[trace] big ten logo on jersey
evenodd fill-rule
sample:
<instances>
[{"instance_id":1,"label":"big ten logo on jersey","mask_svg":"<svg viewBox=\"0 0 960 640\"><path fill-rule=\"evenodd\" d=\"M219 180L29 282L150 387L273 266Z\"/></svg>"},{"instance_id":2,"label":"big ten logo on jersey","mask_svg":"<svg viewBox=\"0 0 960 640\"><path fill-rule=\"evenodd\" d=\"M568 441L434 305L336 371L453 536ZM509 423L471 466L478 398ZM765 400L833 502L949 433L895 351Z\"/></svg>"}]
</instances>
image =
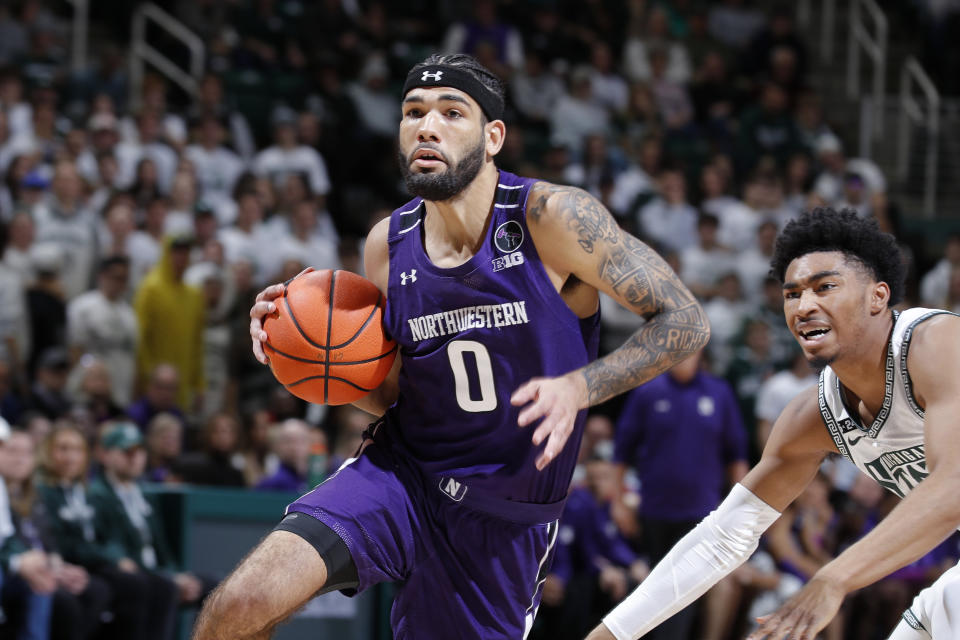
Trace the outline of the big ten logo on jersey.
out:
<instances>
[{"instance_id":1,"label":"big ten logo on jersey","mask_svg":"<svg viewBox=\"0 0 960 640\"><path fill-rule=\"evenodd\" d=\"M872 461L865 463L864 468L880 485L896 494L902 498L928 475L923 445L917 445L906 449L884 453Z\"/></svg>"},{"instance_id":2,"label":"big ten logo on jersey","mask_svg":"<svg viewBox=\"0 0 960 640\"><path fill-rule=\"evenodd\" d=\"M506 255L497 257L492 259L492 268L493 272L498 272L515 266L525 264L524 256L522 252L517 251Z\"/></svg>"}]
</instances>

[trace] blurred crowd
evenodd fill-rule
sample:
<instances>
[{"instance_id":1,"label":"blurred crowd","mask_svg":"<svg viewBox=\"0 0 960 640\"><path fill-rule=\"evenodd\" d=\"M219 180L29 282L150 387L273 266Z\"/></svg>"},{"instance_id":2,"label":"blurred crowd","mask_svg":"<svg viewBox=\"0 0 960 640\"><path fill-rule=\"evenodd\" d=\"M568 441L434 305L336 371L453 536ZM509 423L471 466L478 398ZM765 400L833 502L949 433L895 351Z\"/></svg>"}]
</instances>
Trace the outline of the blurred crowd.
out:
<instances>
[{"instance_id":1,"label":"blurred crowd","mask_svg":"<svg viewBox=\"0 0 960 640\"><path fill-rule=\"evenodd\" d=\"M592 412L534 638L578 638L635 585L678 538L712 509L758 456L775 419L793 395L816 381L783 322L780 284L766 276L777 231L800 211L815 206L852 207L896 234L902 216L876 163L849 155L845 132L834 129L811 82L811 56L794 22L794 7L746 0L538 0L534 1L174 0L159 3L204 39L207 66L194 96L152 72L134 92L128 74L129 20L135 2L93 2L89 66L71 68L69 17L62 2L22 0L0 4L0 417L0 469L8 498L0 497L0 596L5 626L23 638L168 637L177 605L198 603L217 577L195 576L170 556L147 483L203 485L303 492L356 451L369 417L355 408L312 406L290 395L250 353L248 310L258 290L310 267L361 270L362 239L369 227L407 199L395 164L400 85L408 67L434 51L471 53L507 84L507 140L496 164L516 173L584 188L602 200L621 225L660 251L704 304L713 330L706 351L649 384ZM841 460L830 460L817 481L768 533L756 557L662 630L661 638L732 638L799 588L816 569L875 524L896 502ZM853 597L824 638L883 638L914 593L957 559L957 544L949 541L937 552ZM905 242L910 303L960 310L960 237L951 237L938 257ZM602 351L617 347L643 321L604 298ZM156 34L167 55L184 62L186 53Z\"/></svg>"}]
</instances>

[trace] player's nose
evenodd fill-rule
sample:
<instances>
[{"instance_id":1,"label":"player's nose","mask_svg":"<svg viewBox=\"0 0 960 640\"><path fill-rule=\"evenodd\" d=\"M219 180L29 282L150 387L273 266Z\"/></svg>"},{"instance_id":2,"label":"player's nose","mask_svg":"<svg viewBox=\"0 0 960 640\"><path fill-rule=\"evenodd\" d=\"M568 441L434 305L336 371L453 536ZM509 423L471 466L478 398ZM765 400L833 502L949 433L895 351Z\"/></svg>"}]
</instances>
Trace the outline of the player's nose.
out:
<instances>
[{"instance_id":1,"label":"player's nose","mask_svg":"<svg viewBox=\"0 0 960 640\"><path fill-rule=\"evenodd\" d=\"M809 289L806 289L801 292L798 303L797 310L799 315L807 315L809 314L818 308L818 304L817 299L813 291Z\"/></svg>"},{"instance_id":2,"label":"player's nose","mask_svg":"<svg viewBox=\"0 0 960 640\"><path fill-rule=\"evenodd\" d=\"M418 140L422 142L429 141L438 142L440 139L439 130L440 116L436 112L432 110L418 120L418 128L417 132Z\"/></svg>"}]
</instances>

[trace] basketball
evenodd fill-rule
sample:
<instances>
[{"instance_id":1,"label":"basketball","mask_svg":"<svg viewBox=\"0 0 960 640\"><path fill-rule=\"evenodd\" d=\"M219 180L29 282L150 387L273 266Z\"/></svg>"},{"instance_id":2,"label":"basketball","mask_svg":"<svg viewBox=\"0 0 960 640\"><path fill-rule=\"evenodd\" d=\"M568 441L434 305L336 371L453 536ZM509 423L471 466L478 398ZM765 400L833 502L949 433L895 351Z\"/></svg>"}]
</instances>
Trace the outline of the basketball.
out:
<instances>
[{"instance_id":1,"label":"basketball","mask_svg":"<svg viewBox=\"0 0 960 640\"><path fill-rule=\"evenodd\" d=\"M273 374L291 393L312 403L338 405L358 400L380 385L391 369L397 350L396 343L385 334L382 324L385 298L372 282L349 271L328 269L303 274L285 283L283 295L275 300L277 311L264 319L263 327L268 337L264 347Z\"/></svg>"}]
</instances>

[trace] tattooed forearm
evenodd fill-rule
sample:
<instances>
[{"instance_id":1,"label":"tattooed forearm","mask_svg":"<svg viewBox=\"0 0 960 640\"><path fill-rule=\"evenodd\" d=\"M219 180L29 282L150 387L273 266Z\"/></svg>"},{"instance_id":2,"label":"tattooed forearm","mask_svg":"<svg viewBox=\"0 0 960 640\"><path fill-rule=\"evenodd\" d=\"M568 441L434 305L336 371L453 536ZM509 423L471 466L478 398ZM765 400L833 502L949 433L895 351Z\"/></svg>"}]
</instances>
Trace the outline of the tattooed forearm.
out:
<instances>
[{"instance_id":1,"label":"tattooed forearm","mask_svg":"<svg viewBox=\"0 0 960 640\"><path fill-rule=\"evenodd\" d=\"M701 306L668 265L650 247L623 232L620 243L609 243L604 247L599 266L599 276L636 312L647 318L648 322L637 331L618 349L584 368L583 372L587 385L591 406L650 380L703 347L709 339L708 321Z\"/></svg>"},{"instance_id":2,"label":"tattooed forearm","mask_svg":"<svg viewBox=\"0 0 960 640\"><path fill-rule=\"evenodd\" d=\"M707 321L700 305L694 301L689 306L658 314L632 335L620 348L580 369L587 385L589 406L595 405L650 380L691 355L707 343L709 336Z\"/></svg>"},{"instance_id":3,"label":"tattooed forearm","mask_svg":"<svg viewBox=\"0 0 960 640\"><path fill-rule=\"evenodd\" d=\"M619 348L580 370L586 382L589 404L594 405L645 382L685 359L705 345L709 338L709 327L703 309L666 262L647 245L622 230L600 202L583 190L538 182L531 191L527 211L537 222L545 215L551 215L567 229L575 234L579 247L587 254L601 288L616 295L620 302L648 321Z\"/></svg>"}]
</instances>

